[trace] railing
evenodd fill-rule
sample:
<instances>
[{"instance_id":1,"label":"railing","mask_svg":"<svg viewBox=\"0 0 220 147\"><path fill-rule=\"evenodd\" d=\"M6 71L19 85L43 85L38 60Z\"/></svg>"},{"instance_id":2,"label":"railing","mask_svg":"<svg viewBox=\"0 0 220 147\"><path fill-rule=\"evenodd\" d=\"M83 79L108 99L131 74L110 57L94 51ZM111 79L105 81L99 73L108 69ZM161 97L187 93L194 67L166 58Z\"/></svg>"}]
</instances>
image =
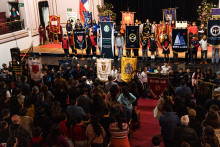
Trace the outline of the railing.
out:
<instances>
[{"instance_id":1,"label":"railing","mask_svg":"<svg viewBox=\"0 0 220 147\"><path fill-rule=\"evenodd\" d=\"M13 21L4 23L0 23L0 35L1 35L17 31L22 30L25 28L24 25L24 20L19 20L17 21Z\"/></svg>"}]
</instances>

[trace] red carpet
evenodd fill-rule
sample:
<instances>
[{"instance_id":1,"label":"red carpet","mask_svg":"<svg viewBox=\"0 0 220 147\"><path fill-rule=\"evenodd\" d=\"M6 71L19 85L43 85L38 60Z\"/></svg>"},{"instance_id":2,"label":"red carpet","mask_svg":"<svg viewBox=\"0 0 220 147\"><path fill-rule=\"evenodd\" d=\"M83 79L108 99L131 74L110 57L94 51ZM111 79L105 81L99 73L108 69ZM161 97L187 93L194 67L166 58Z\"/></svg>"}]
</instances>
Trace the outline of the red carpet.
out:
<instances>
[{"instance_id":1,"label":"red carpet","mask_svg":"<svg viewBox=\"0 0 220 147\"><path fill-rule=\"evenodd\" d=\"M134 132L133 132L131 140L130 138L130 143L131 147L151 147L152 145L151 140L154 135L159 135L160 133L161 128L160 128L158 120L154 119L153 114L153 110L157 104L157 100L149 99L144 99L140 98L138 102L138 109L142 110L140 111L141 127ZM163 146L161 142L161 147L164 147L164 144Z\"/></svg>"},{"instance_id":2,"label":"red carpet","mask_svg":"<svg viewBox=\"0 0 220 147\"><path fill-rule=\"evenodd\" d=\"M40 46L43 48L62 48L62 44L56 43L52 44L48 44Z\"/></svg>"}]
</instances>

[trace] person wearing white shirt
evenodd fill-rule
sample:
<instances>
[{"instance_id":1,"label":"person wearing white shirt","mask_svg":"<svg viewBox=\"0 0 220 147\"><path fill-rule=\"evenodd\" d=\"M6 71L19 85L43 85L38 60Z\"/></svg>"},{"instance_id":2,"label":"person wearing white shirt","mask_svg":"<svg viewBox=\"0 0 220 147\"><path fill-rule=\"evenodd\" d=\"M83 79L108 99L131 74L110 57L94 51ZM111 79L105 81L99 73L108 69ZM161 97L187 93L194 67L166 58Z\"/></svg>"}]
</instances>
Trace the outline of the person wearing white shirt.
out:
<instances>
[{"instance_id":1,"label":"person wearing white shirt","mask_svg":"<svg viewBox=\"0 0 220 147\"><path fill-rule=\"evenodd\" d=\"M110 76L111 75L113 79L113 81L116 80L118 70L117 70L115 65L113 65L111 72Z\"/></svg>"},{"instance_id":2,"label":"person wearing white shirt","mask_svg":"<svg viewBox=\"0 0 220 147\"><path fill-rule=\"evenodd\" d=\"M143 92L142 95L143 93L142 97L145 98L147 97L147 79L148 81L147 76L147 67L145 67L143 72L141 74L141 79L140 80L142 84L143 90Z\"/></svg>"},{"instance_id":3,"label":"person wearing white shirt","mask_svg":"<svg viewBox=\"0 0 220 147\"><path fill-rule=\"evenodd\" d=\"M156 25L156 21L153 21L153 23L151 29L151 33L154 34L155 34Z\"/></svg>"},{"instance_id":4,"label":"person wearing white shirt","mask_svg":"<svg viewBox=\"0 0 220 147\"><path fill-rule=\"evenodd\" d=\"M166 74L168 74L171 68L166 61L164 64L165 65L160 68L162 68L161 73Z\"/></svg>"},{"instance_id":5,"label":"person wearing white shirt","mask_svg":"<svg viewBox=\"0 0 220 147\"><path fill-rule=\"evenodd\" d=\"M207 42L206 35L202 35L204 36L202 38L199 42L201 49L201 58L202 62L201 60L200 64L203 64L203 58L205 54L205 59L204 63L207 64L207 46L208 46Z\"/></svg>"}]
</instances>

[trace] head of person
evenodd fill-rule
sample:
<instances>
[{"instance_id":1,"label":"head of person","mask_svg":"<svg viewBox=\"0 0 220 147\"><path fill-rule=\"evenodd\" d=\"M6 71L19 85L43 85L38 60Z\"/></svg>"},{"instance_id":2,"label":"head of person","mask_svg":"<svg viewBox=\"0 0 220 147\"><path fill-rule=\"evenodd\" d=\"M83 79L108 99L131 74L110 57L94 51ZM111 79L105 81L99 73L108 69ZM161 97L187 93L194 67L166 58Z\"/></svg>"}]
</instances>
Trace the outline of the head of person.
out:
<instances>
[{"instance_id":1,"label":"head of person","mask_svg":"<svg viewBox=\"0 0 220 147\"><path fill-rule=\"evenodd\" d=\"M214 104L212 105L211 106L209 110L211 111L215 111L213 112L219 113L219 109L218 105Z\"/></svg>"},{"instance_id":2,"label":"head of person","mask_svg":"<svg viewBox=\"0 0 220 147\"><path fill-rule=\"evenodd\" d=\"M198 73L202 72L201 71L200 68L197 68L196 71Z\"/></svg>"},{"instance_id":3,"label":"head of person","mask_svg":"<svg viewBox=\"0 0 220 147\"><path fill-rule=\"evenodd\" d=\"M63 37L66 39L67 37L67 35L65 33Z\"/></svg>"},{"instance_id":4,"label":"head of person","mask_svg":"<svg viewBox=\"0 0 220 147\"><path fill-rule=\"evenodd\" d=\"M110 74L108 77L108 81L111 82L113 81L113 78Z\"/></svg>"},{"instance_id":5,"label":"head of person","mask_svg":"<svg viewBox=\"0 0 220 147\"><path fill-rule=\"evenodd\" d=\"M39 127L37 127L33 129L33 136L37 138L42 136L42 129Z\"/></svg>"},{"instance_id":6,"label":"head of person","mask_svg":"<svg viewBox=\"0 0 220 147\"><path fill-rule=\"evenodd\" d=\"M148 19L146 19L146 23L150 23L150 20Z\"/></svg>"},{"instance_id":7,"label":"head of person","mask_svg":"<svg viewBox=\"0 0 220 147\"><path fill-rule=\"evenodd\" d=\"M192 26L196 26L196 22L194 22L193 21Z\"/></svg>"},{"instance_id":8,"label":"head of person","mask_svg":"<svg viewBox=\"0 0 220 147\"><path fill-rule=\"evenodd\" d=\"M80 22L80 19L77 19L77 24L81 23Z\"/></svg>"},{"instance_id":9,"label":"head of person","mask_svg":"<svg viewBox=\"0 0 220 147\"><path fill-rule=\"evenodd\" d=\"M153 24L156 24L156 21L153 21Z\"/></svg>"},{"instance_id":10,"label":"head of person","mask_svg":"<svg viewBox=\"0 0 220 147\"><path fill-rule=\"evenodd\" d=\"M179 73L183 73L183 69L181 68L179 68Z\"/></svg>"},{"instance_id":11,"label":"head of person","mask_svg":"<svg viewBox=\"0 0 220 147\"><path fill-rule=\"evenodd\" d=\"M80 68L80 64L77 64L77 68Z\"/></svg>"},{"instance_id":12,"label":"head of person","mask_svg":"<svg viewBox=\"0 0 220 147\"><path fill-rule=\"evenodd\" d=\"M205 26L204 23L201 23L201 27L203 28Z\"/></svg>"},{"instance_id":13,"label":"head of person","mask_svg":"<svg viewBox=\"0 0 220 147\"><path fill-rule=\"evenodd\" d=\"M34 94L38 94L39 92L39 88L36 86L35 85L32 89L32 93Z\"/></svg>"},{"instance_id":14,"label":"head of person","mask_svg":"<svg viewBox=\"0 0 220 147\"><path fill-rule=\"evenodd\" d=\"M150 37L153 38L155 38L154 34L152 33Z\"/></svg>"},{"instance_id":15,"label":"head of person","mask_svg":"<svg viewBox=\"0 0 220 147\"><path fill-rule=\"evenodd\" d=\"M190 73L191 71L188 67L186 71L188 73Z\"/></svg>"},{"instance_id":16,"label":"head of person","mask_svg":"<svg viewBox=\"0 0 220 147\"><path fill-rule=\"evenodd\" d=\"M138 23L138 19L137 20L136 18L135 23Z\"/></svg>"},{"instance_id":17,"label":"head of person","mask_svg":"<svg viewBox=\"0 0 220 147\"><path fill-rule=\"evenodd\" d=\"M190 144L186 142L182 142L181 145L181 147L191 147L191 145Z\"/></svg>"},{"instance_id":18,"label":"head of person","mask_svg":"<svg viewBox=\"0 0 220 147\"><path fill-rule=\"evenodd\" d=\"M120 37L121 35L120 31L119 33L118 31L117 36Z\"/></svg>"},{"instance_id":19,"label":"head of person","mask_svg":"<svg viewBox=\"0 0 220 147\"><path fill-rule=\"evenodd\" d=\"M168 40L168 35L165 35L164 38L166 40Z\"/></svg>"},{"instance_id":20,"label":"head of person","mask_svg":"<svg viewBox=\"0 0 220 147\"><path fill-rule=\"evenodd\" d=\"M215 132L213 127L208 125L207 127L206 125L204 132L203 131L203 136L214 137L215 137Z\"/></svg>"},{"instance_id":21,"label":"head of person","mask_svg":"<svg viewBox=\"0 0 220 147\"><path fill-rule=\"evenodd\" d=\"M185 79L181 79L180 84L181 85L186 85L186 83Z\"/></svg>"},{"instance_id":22,"label":"head of person","mask_svg":"<svg viewBox=\"0 0 220 147\"><path fill-rule=\"evenodd\" d=\"M122 118L120 114L117 114L115 117L115 121L117 122L118 126L119 129L122 130L123 130L122 122Z\"/></svg>"},{"instance_id":23,"label":"head of person","mask_svg":"<svg viewBox=\"0 0 220 147\"><path fill-rule=\"evenodd\" d=\"M82 83L86 83L87 79L86 75L85 77L84 75L81 80Z\"/></svg>"},{"instance_id":24,"label":"head of person","mask_svg":"<svg viewBox=\"0 0 220 147\"><path fill-rule=\"evenodd\" d=\"M203 35L202 39L203 37L203 40L205 40L207 39L206 35Z\"/></svg>"},{"instance_id":25,"label":"head of person","mask_svg":"<svg viewBox=\"0 0 220 147\"><path fill-rule=\"evenodd\" d=\"M164 62L164 66L167 67L168 67L168 62Z\"/></svg>"},{"instance_id":26,"label":"head of person","mask_svg":"<svg viewBox=\"0 0 220 147\"><path fill-rule=\"evenodd\" d=\"M153 136L152 141L152 145L153 143L154 147L159 147L159 146L161 142L161 140L159 136Z\"/></svg>"},{"instance_id":27,"label":"head of person","mask_svg":"<svg viewBox=\"0 0 220 147\"><path fill-rule=\"evenodd\" d=\"M89 35L87 34L84 36L87 38L89 38Z\"/></svg>"},{"instance_id":28,"label":"head of person","mask_svg":"<svg viewBox=\"0 0 220 147\"><path fill-rule=\"evenodd\" d=\"M11 9L12 12L15 12L16 10L13 6Z\"/></svg>"},{"instance_id":29,"label":"head of person","mask_svg":"<svg viewBox=\"0 0 220 147\"><path fill-rule=\"evenodd\" d=\"M67 24L70 24L71 23L69 19L67 22Z\"/></svg>"},{"instance_id":30,"label":"head of person","mask_svg":"<svg viewBox=\"0 0 220 147\"><path fill-rule=\"evenodd\" d=\"M84 66L84 69L87 69L88 67L86 63Z\"/></svg>"},{"instance_id":31,"label":"head of person","mask_svg":"<svg viewBox=\"0 0 220 147\"><path fill-rule=\"evenodd\" d=\"M188 126L189 122L189 118L188 115L185 115L181 117L181 125L186 126Z\"/></svg>"},{"instance_id":32,"label":"head of person","mask_svg":"<svg viewBox=\"0 0 220 147\"><path fill-rule=\"evenodd\" d=\"M122 90L122 92L124 96L124 97L129 98L130 98L130 93L129 95L128 87L126 85Z\"/></svg>"},{"instance_id":33,"label":"head of person","mask_svg":"<svg viewBox=\"0 0 220 147\"><path fill-rule=\"evenodd\" d=\"M193 40L196 40L197 36L195 35L193 35Z\"/></svg>"},{"instance_id":34,"label":"head of person","mask_svg":"<svg viewBox=\"0 0 220 147\"><path fill-rule=\"evenodd\" d=\"M193 109L189 109L188 111L189 117L196 117L196 111Z\"/></svg>"},{"instance_id":35,"label":"head of person","mask_svg":"<svg viewBox=\"0 0 220 147\"><path fill-rule=\"evenodd\" d=\"M14 115L11 119L12 123L15 124L20 124L20 117L18 115Z\"/></svg>"},{"instance_id":36,"label":"head of person","mask_svg":"<svg viewBox=\"0 0 220 147\"><path fill-rule=\"evenodd\" d=\"M114 70L116 70L116 66L114 64L112 68Z\"/></svg>"},{"instance_id":37,"label":"head of person","mask_svg":"<svg viewBox=\"0 0 220 147\"><path fill-rule=\"evenodd\" d=\"M101 135L102 131L100 125L100 121L99 117L95 116L94 115L91 119L91 124L95 133L97 136Z\"/></svg>"},{"instance_id":38,"label":"head of person","mask_svg":"<svg viewBox=\"0 0 220 147\"><path fill-rule=\"evenodd\" d=\"M96 24L96 20L94 18L92 23L95 24Z\"/></svg>"},{"instance_id":39,"label":"head of person","mask_svg":"<svg viewBox=\"0 0 220 147\"><path fill-rule=\"evenodd\" d=\"M138 23L140 25L143 23L139 20Z\"/></svg>"}]
</instances>

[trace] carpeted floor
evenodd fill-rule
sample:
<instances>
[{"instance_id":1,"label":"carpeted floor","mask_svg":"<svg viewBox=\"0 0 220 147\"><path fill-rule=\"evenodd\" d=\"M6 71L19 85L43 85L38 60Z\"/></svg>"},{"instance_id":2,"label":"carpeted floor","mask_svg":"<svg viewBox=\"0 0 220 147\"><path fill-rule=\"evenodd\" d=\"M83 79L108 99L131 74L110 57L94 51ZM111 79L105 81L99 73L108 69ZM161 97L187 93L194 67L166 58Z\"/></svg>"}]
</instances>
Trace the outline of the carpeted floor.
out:
<instances>
[{"instance_id":1,"label":"carpeted floor","mask_svg":"<svg viewBox=\"0 0 220 147\"><path fill-rule=\"evenodd\" d=\"M134 133L133 131L132 138L130 139L130 143L131 147L151 147L152 145L151 140L154 135L159 135L161 127L160 129L159 123L153 116L153 110L157 104L157 100L149 99L144 99L140 98L138 102L138 109L140 109L141 110L140 115L141 124L141 128L137 129ZM163 143L161 143L161 147L164 147Z\"/></svg>"}]
</instances>

